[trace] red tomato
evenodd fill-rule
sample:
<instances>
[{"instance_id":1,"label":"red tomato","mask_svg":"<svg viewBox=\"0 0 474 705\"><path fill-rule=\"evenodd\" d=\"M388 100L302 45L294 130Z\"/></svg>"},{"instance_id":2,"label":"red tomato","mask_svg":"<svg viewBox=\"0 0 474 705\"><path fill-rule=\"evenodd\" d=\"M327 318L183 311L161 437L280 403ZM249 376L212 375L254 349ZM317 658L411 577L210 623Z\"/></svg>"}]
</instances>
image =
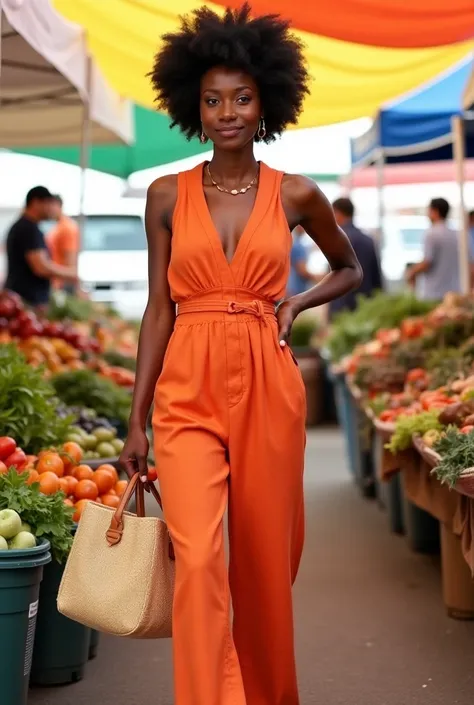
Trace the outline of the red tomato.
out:
<instances>
[{"instance_id":1,"label":"red tomato","mask_svg":"<svg viewBox=\"0 0 474 705\"><path fill-rule=\"evenodd\" d=\"M18 470L22 470L27 466L28 462L26 455L23 450L17 449L8 457L4 460L5 464L8 468L13 467Z\"/></svg>"},{"instance_id":2,"label":"red tomato","mask_svg":"<svg viewBox=\"0 0 474 705\"><path fill-rule=\"evenodd\" d=\"M416 368L409 371L406 378L408 382L414 382L425 378L426 376L426 371L421 368Z\"/></svg>"},{"instance_id":3,"label":"red tomato","mask_svg":"<svg viewBox=\"0 0 474 705\"><path fill-rule=\"evenodd\" d=\"M460 432L463 434L467 434L471 433L474 429L474 425L468 425L461 428Z\"/></svg>"},{"instance_id":4,"label":"red tomato","mask_svg":"<svg viewBox=\"0 0 474 705\"><path fill-rule=\"evenodd\" d=\"M397 413L393 410L383 410L379 416L380 420L384 422L391 421L395 418L396 414Z\"/></svg>"},{"instance_id":5,"label":"red tomato","mask_svg":"<svg viewBox=\"0 0 474 705\"><path fill-rule=\"evenodd\" d=\"M0 437L0 460L4 460L14 452L17 446L16 442L14 439L4 436L6 437Z\"/></svg>"}]
</instances>

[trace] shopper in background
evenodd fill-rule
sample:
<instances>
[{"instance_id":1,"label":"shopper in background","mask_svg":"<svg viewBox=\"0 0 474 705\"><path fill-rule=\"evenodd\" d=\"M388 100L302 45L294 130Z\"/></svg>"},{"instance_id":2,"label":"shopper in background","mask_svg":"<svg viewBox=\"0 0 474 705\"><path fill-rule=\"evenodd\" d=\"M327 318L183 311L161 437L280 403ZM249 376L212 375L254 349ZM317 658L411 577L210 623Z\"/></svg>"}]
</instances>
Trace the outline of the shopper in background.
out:
<instances>
[{"instance_id":1,"label":"shopper in background","mask_svg":"<svg viewBox=\"0 0 474 705\"><path fill-rule=\"evenodd\" d=\"M443 198L435 198L430 203L428 209L428 216L432 225L425 235L423 260L419 263L412 266L407 273L408 282L414 286L421 275L423 277L422 286L419 294L421 298L428 300L441 300L447 292L459 293L461 289L461 284L459 262L459 234L448 226L447 221L450 210L450 204Z\"/></svg>"},{"instance_id":2,"label":"shopper in background","mask_svg":"<svg viewBox=\"0 0 474 705\"><path fill-rule=\"evenodd\" d=\"M309 256L308 248L304 244L303 239L305 235L305 231L301 226L297 226L293 232L293 241L290 258L290 272L287 290L288 297L297 295L303 293L313 285L321 280L322 276L313 274L307 269L307 264Z\"/></svg>"},{"instance_id":3,"label":"shopper in background","mask_svg":"<svg viewBox=\"0 0 474 705\"><path fill-rule=\"evenodd\" d=\"M6 240L6 246L8 273L5 284L5 288L17 293L29 304L40 308L46 306L49 302L51 279L55 276L71 282L77 281L77 275L75 267L67 267L56 264L51 260L44 236L37 223L52 218L55 204L54 197L46 187L38 186L31 189L27 194L25 208L21 216L11 227Z\"/></svg>"},{"instance_id":4,"label":"shopper in background","mask_svg":"<svg viewBox=\"0 0 474 705\"><path fill-rule=\"evenodd\" d=\"M358 289L330 302L329 307L329 320L338 312L345 310L355 310L357 303L357 296L361 294L369 297L378 290L383 289L383 283L380 262L374 240L354 225L355 208L351 200L344 196L334 201L333 208L337 224L347 235L363 270L363 281Z\"/></svg>"},{"instance_id":5,"label":"shopper in background","mask_svg":"<svg viewBox=\"0 0 474 705\"><path fill-rule=\"evenodd\" d=\"M54 196L53 215L56 224L47 235L47 242L53 262L60 266L77 268L80 237L79 228L76 222L71 218L65 215L63 211L63 202L60 195ZM62 289L68 293L72 294L76 292L77 285L73 282L63 279L54 279L53 284L55 288Z\"/></svg>"}]
</instances>

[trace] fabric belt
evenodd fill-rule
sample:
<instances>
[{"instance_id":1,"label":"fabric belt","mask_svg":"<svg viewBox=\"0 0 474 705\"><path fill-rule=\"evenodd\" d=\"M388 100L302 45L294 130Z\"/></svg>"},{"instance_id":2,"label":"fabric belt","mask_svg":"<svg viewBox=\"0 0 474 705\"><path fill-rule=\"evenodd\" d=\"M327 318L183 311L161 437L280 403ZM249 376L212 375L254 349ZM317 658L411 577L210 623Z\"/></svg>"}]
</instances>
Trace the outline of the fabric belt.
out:
<instances>
[{"instance_id":1,"label":"fabric belt","mask_svg":"<svg viewBox=\"0 0 474 705\"><path fill-rule=\"evenodd\" d=\"M178 304L177 316L188 313L211 312L219 312L231 314L247 314L252 315L258 318L264 323L266 323L265 316L275 315L275 305L269 302L257 299L246 303L236 301L214 300L190 300Z\"/></svg>"}]
</instances>

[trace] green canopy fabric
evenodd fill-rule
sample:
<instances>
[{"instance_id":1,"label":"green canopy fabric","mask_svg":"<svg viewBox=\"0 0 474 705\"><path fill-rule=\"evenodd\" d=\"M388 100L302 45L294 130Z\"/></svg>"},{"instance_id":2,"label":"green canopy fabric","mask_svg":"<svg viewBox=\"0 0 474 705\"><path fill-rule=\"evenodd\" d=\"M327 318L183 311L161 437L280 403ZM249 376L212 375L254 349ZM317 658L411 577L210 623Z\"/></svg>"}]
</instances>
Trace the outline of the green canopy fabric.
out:
<instances>
[{"instance_id":1,"label":"green canopy fabric","mask_svg":"<svg viewBox=\"0 0 474 705\"><path fill-rule=\"evenodd\" d=\"M134 172L168 163L191 156L209 150L209 146L203 145L196 139L189 141L176 129L171 130L169 118L165 115L136 106L134 111L135 127L135 143L127 146L122 144L110 145L93 145L90 150L88 166L93 169L120 177L125 179ZM19 148L11 150L25 154L46 158L76 165L80 165L80 146L75 147L57 147Z\"/></svg>"}]
</instances>

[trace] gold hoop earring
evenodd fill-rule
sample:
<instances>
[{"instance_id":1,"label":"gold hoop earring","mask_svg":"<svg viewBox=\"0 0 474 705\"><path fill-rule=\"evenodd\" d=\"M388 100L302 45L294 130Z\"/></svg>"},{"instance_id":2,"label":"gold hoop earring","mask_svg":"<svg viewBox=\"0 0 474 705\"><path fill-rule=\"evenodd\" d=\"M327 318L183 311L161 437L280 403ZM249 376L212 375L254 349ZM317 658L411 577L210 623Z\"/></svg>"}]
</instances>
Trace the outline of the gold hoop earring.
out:
<instances>
[{"instance_id":1,"label":"gold hoop earring","mask_svg":"<svg viewBox=\"0 0 474 705\"><path fill-rule=\"evenodd\" d=\"M266 134L266 130L265 121L263 117L260 120L259 127L257 133L258 138L262 140L265 138Z\"/></svg>"},{"instance_id":2,"label":"gold hoop earring","mask_svg":"<svg viewBox=\"0 0 474 705\"><path fill-rule=\"evenodd\" d=\"M206 134L205 134L203 129L202 129L200 137L200 141L202 144L206 144L208 142L208 138Z\"/></svg>"}]
</instances>

